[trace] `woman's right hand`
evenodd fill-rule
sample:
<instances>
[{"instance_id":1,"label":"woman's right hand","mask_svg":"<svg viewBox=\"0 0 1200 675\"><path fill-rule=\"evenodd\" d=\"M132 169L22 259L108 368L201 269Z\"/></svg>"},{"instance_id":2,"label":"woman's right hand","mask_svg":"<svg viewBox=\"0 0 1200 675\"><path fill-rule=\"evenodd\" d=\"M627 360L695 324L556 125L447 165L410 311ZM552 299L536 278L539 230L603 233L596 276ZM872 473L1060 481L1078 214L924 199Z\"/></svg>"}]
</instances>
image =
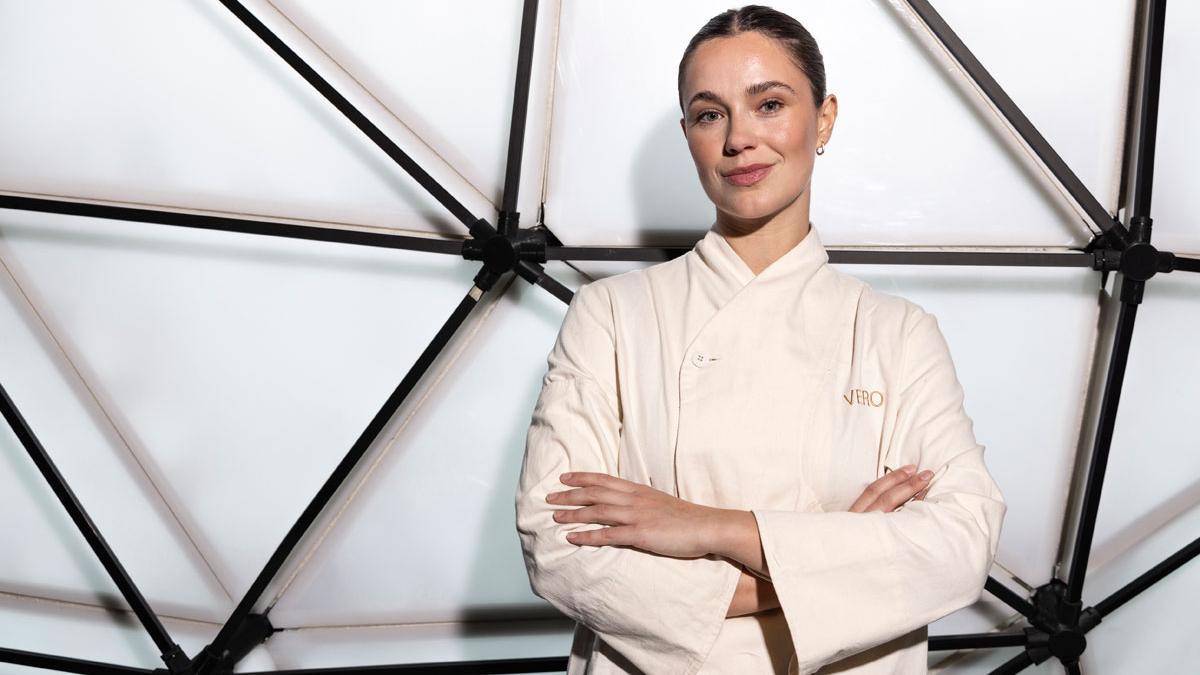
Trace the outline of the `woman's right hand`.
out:
<instances>
[{"instance_id":1,"label":"woman's right hand","mask_svg":"<svg viewBox=\"0 0 1200 675\"><path fill-rule=\"evenodd\" d=\"M869 485L849 509L850 512L858 512L879 511L890 512L900 507L912 498L923 500L928 490L928 483L934 472L928 470L916 473L916 465L907 465L889 472Z\"/></svg>"}]
</instances>

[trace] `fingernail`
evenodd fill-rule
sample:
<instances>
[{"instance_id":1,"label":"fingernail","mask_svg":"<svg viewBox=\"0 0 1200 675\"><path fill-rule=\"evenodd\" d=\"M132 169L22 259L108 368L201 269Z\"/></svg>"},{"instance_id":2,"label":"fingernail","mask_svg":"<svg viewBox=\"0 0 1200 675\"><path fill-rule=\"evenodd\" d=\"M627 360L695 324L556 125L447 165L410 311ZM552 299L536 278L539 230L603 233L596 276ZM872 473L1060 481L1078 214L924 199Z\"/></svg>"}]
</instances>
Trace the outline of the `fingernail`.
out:
<instances>
[{"instance_id":1,"label":"fingernail","mask_svg":"<svg viewBox=\"0 0 1200 675\"><path fill-rule=\"evenodd\" d=\"M916 469L916 465L908 465L901 467L902 471L909 476L910 476L914 473Z\"/></svg>"},{"instance_id":2,"label":"fingernail","mask_svg":"<svg viewBox=\"0 0 1200 675\"><path fill-rule=\"evenodd\" d=\"M561 474L560 478L564 480L568 480L572 478L572 473L564 473L562 474Z\"/></svg>"},{"instance_id":3,"label":"fingernail","mask_svg":"<svg viewBox=\"0 0 1200 675\"><path fill-rule=\"evenodd\" d=\"M929 480L933 476L933 472L929 470L925 470L919 474L919 478L924 481Z\"/></svg>"}]
</instances>

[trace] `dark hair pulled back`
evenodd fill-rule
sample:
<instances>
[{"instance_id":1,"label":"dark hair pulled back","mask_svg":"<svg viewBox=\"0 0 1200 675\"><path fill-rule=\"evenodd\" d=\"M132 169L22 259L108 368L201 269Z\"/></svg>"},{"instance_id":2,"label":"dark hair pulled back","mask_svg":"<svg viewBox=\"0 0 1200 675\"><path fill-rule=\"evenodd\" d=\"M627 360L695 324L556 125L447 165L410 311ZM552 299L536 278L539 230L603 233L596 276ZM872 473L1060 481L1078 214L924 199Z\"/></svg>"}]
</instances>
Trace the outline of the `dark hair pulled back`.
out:
<instances>
[{"instance_id":1,"label":"dark hair pulled back","mask_svg":"<svg viewBox=\"0 0 1200 675\"><path fill-rule=\"evenodd\" d=\"M732 36L745 32L755 31L779 41L786 49L794 63L801 69L809 80L815 107L819 107L824 100L826 82L823 58L815 39L801 23L789 15L769 7L760 5L747 5L737 9L730 9L713 17L691 39L684 52L679 64L677 86L680 106L683 111L682 89L685 69L695 50L701 43L715 38Z\"/></svg>"}]
</instances>

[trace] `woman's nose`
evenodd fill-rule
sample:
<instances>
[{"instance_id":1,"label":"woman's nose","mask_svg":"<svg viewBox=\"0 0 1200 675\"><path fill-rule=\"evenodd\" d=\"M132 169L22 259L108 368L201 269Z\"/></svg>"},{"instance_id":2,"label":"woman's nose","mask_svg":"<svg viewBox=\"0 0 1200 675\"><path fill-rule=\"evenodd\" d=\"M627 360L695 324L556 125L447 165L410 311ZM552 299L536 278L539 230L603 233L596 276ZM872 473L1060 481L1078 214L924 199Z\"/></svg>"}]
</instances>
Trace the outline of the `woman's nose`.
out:
<instances>
[{"instance_id":1,"label":"woman's nose","mask_svg":"<svg viewBox=\"0 0 1200 675\"><path fill-rule=\"evenodd\" d=\"M740 115L730 115L729 123L725 145L725 153L731 156L750 148L754 147L756 141L753 121Z\"/></svg>"}]
</instances>

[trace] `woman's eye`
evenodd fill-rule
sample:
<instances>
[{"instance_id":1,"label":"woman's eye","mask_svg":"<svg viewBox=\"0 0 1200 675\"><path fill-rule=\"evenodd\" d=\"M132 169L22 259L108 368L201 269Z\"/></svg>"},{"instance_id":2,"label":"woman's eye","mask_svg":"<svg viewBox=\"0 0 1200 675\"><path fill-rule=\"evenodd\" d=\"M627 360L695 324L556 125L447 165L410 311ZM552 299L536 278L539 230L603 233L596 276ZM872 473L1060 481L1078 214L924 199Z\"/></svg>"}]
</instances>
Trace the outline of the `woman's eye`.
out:
<instances>
[{"instance_id":1,"label":"woman's eye","mask_svg":"<svg viewBox=\"0 0 1200 675\"><path fill-rule=\"evenodd\" d=\"M763 103L762 106L763 107L773 104L775 104L778 106L783 106L782 101L776 100L777 99L772 99ZM777 111L780 107L776 107L768 111L773 112Z\"/></svg>"},{"instance_id":2,"label":"woman's eye","mask_svg":"<svg viewBox=\"0 0 1200 675\"><path fill-rule=\"evenodd\" d=\"M715 111L706 111L697 116L697 121L703 123L714 121L710 118L707 118L708 115L716 115Z\"/></svg>"}]
</instances>

